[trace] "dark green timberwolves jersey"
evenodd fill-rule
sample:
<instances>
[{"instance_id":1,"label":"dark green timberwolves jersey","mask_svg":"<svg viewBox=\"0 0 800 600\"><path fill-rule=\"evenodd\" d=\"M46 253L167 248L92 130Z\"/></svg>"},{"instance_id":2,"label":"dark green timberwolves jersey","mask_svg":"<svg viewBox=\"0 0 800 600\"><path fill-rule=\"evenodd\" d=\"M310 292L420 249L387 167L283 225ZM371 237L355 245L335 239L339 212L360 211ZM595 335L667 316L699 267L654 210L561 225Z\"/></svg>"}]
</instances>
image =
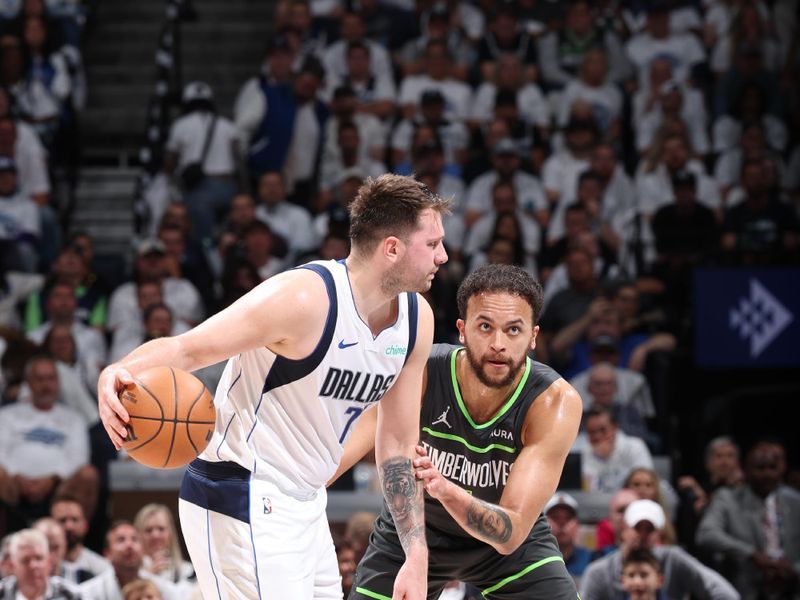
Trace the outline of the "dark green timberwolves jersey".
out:
<instances>
[{"instance_id":1,"label":"dark green timberwolves jersey","mask_svg":"<svg viewBox=\"0 0 800 600\"><path fill-rule=\"evenodd\" d=\"M561 376L544 364L527 359L523 374L516 389L490 420L484 423L477 423L472 419L462 398L456 376L456 356L463 348L454 345L435 344L427 363L427 385L423 400L420 422L421 428L421 442L431 459L443 476L482 500L498 504L513 464L522 447L522 430L528 410L536 398ZM446 536L456 536L475 541L449 514L439 502L426 494L425 518L427 526Z\"/></svg>"}]
</instances>

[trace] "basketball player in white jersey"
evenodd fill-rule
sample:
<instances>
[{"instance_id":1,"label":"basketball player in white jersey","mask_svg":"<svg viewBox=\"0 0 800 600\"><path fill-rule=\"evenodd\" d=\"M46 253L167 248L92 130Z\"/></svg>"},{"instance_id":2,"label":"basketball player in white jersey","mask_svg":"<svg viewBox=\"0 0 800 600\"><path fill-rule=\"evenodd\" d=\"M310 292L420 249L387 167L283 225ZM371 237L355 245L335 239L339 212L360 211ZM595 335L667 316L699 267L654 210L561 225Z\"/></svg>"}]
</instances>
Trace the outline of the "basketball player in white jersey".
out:
<instances>
[{"instance_id":1,"label":"basketball player in white jersey","mask_svg":"<svg viewBox=\"0 0 800 600\"><path fill-rule=\"evenodd\" d=\"M442 215L451 204L411 178L385 174L364 184L350 208L352 249L346 261L313 262L267 280L226 309L183 335L150 341L103 371L98 382L99 413L107 432L118 449L127 434L128 416L117 395L138 373L161 364L192 371L229 358L215 397L217 427L206 450L188 468L180 492L181 527L205 598L274 600L342 597L340 579L325 512L325 483L336 470L345 440L362 411L379 400L376 453L384 494L407 557L394 585L393 599L423 600L426 596L428 555L424 526L422 493L412 466L418 436L422 375L432 344L433 316L429 305L415 293L428 290L438 267L448 260L443 245Z\"/></svg>"}]
</instances>

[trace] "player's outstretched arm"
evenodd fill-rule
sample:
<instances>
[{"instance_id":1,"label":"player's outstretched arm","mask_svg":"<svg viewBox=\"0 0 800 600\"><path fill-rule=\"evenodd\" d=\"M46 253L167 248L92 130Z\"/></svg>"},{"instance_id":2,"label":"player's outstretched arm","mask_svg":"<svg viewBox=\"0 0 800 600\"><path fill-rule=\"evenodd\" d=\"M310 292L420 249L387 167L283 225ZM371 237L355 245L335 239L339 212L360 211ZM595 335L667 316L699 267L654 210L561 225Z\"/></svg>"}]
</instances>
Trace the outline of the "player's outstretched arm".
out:
<instances>
[{"instance_id":1,"label":"player's outstretched arm","mask_svg":"<svg viewBox=\"0 0 800 600\"><path fill-rule=\"evenodd\" d=\"M424 369L432 346L433 324L433 314L426 301L418 295L419 307L419 319L416 345L395 383L381 400L378 408L376 438L376 460L386 503L391 513L406 559L395 580L393 599L424 600L427 596L427 580L428 550L425 536L423 495L421 484L416 481L412 463L419 437L419 420Z\"/></svg>"},{"instance_id":2,"label":"player's outstretched arm","mask_svg":"<svg viewBox=\"0 0 800 600\"><path fill-rule=\"evenodd\" d=\"M100 416L107 433L118 450L127 433L125 427L128 416L117 395L125 386L133 383L133 375L155 366L167 366L193 371L226 359L236 354L264 345L275 352L293 358L301 358L312 351L321 334L329 304L318 299L328 297L323 279L311 271L300 269L280 274L262 283L228 307L182 335L156 339L142 345L118 362L110 365L103 370L98 380L98 405Z\"/></svg>"},{"instance_id":3,"label":"player's outstretched arm","mask_svg":"<svg viewBox=\"0 0 800 600\"><path fill-rule=\"evenodd\" d=\"M522 433L524 447L515 461L499 504L492 504L473 497L467 491L443 477L421 446L417 448L418 457L414 462L417 478L422 480L426 491L440 502L456 521L470 534L495 548L501 554L510 554L526 539L545 504L555 491L568 453L577 435L582 412L582 404L579 394L565 381L559 378L535 400L528 411Z\"/></svg>"}]
</instances>

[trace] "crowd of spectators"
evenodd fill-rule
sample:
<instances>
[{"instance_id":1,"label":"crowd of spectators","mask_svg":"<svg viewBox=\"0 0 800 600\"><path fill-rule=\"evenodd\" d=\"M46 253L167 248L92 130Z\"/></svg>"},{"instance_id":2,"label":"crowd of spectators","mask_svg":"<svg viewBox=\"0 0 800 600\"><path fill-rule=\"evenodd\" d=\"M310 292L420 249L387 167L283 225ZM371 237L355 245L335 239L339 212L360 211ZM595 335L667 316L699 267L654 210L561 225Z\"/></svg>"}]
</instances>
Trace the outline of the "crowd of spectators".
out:
<instances>
[{"instance_id":1,"label":"crowd of spectators","mask_svg":"<svg viewBox=\"0 0 800 600\"><path fill-rule=\"evenodd\" d=\"M800 112L800 52L797 3L791 0L515 1L278 1L262 63L242 85L230 115L224 114L208 82L188 82L167 140L162 171L145 193L150 219L132 245L129 274L99 270L90 234L62 229L51 193L53 171L74 158L75 124L86 97L78 5L26 0L0 3L0 357L0 530L24 530L5 545L3 591L47 589L68 599L71 584L83 584L83 597L187 597L192 569L181 555L170 511L148 506L135 522L108 523L108 465L115 457L98 423L95 383L100 369L149 339L181 333L275 274L311 259L343 259L349 251L347 208L364 180L388 171L415 175L434 192L454 198L454 210L444 221L449 258L427 296L436 314L436 342L455 341L455 290L465 274L485 263L518 263L542 282L546 299L535 357L553 366L575 385L584 400L585 419L573 452L581 456L583 491L608 496L609 515L588 538L579 539L578 501L562 494L545 511L586 599L623 591L623 574L657 564L653 576L671 596L726 597L730 584L705 564L724 574L744 598L755 598L762 587L780 599L798 591L797 521L780 517L797 502L797 493L780 483L787 467L785 450L774 440L753 447L741 469L734 440L713 440L706 455L707 477L659 477L652 456L673 452L668 434L670 356L691 349L691 272L699 265L780 265L800 263ZM343 575L353 570L364 540L351 531L337 545ZM217 365L199 374L213 391L220 370ZM94 529L95 550L104 549L105 560L82 544ZM454 583L448 597L471 594ZM733 515L763 515L750 524Z\"/></svg>"}]
</instances>

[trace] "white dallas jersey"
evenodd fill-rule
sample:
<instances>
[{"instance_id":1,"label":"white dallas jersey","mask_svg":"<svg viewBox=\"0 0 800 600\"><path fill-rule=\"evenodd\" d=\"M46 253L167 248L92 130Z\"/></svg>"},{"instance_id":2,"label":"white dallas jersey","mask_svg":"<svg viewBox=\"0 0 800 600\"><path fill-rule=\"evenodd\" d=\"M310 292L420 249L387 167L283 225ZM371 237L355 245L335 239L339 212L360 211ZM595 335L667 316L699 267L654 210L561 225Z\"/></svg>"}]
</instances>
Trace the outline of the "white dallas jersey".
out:
<instances>
[{"instance_id":1,"label":"white dallas jersey","mask_svg":"<svg viewBox=\"0 0 800 600\"><path fill-rule=\"evenodd\" d=\"M398 295L398 315L396 321L375 337L356 309L344 261L318 261L298 267L315 271L324 279L328 293L329 311L324 331L315 350L303 360L290 360L263 347L230 358L215 392L216 427L208 446L199 458L211 462L232 461L252 472L255 477L264 476L271 479L286 492L304 494L322 488L338 466L342 453L342 445L362 411L380 399L393 385L414 345L417 331L417 296L413 292Z\"/></svg>"}]
</instances>

